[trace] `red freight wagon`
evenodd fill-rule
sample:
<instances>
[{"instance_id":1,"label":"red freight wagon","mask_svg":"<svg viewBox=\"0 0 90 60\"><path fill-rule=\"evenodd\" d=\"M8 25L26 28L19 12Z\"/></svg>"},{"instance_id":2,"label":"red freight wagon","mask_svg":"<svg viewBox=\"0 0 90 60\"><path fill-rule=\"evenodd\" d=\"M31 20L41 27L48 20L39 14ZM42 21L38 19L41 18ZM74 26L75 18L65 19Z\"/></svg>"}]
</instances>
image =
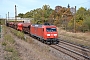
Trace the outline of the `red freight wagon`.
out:
<instances>
[{"instance_id":1,"label":"red freight wagon","mask_svg":"<svg viewBox=\"0 0 90 60\"><path fill-rule=\"evenodd\" d=\"M17 30L22 31L23 25L23 23L18 23L17 26Z\"/></svg>"},{"instance_id":2,"label":"red freight wagon","mask_svg":"<svg viewBox=\"0 0 90 60\"><path fill-rule=\"evenodd\" d=\"M9 22L9 27L13 27L14 22Z\"/></svg>"},{"instance_id":3,"label":"red freight wagon","mask_svg":"<svg viewBox=\"0 0 90 60\"><path fill-rule=\"evenodd\" d=\"M23 32L28 33L30 32L30 29L31 23L23 23Z\"/></svg>"},{"instance_id":4,"label":"red freight wagon","mask_svg":"<svg viewBox=\"0 0 90 60\"><path fill-rule=\"evenodd\" d=\"M16 22L13 24L13 28L16 29L17 29L18 25L18 22Z\"/></svg>"},{"instance_id":5,"label":"red freight wagon","mask_svg":"<svg viewBox=\"0 0 90 60\"><path fill-rule=\"evenodd\" d=\"M53 44L53 43L57 44L59 42L58 39L58 34L56 26L52 25L40 25L34 24L36 25L31 25L30 33L31 35L32 36L39 39L41 41L49 44Z\"/></svg>"}]
</instances>

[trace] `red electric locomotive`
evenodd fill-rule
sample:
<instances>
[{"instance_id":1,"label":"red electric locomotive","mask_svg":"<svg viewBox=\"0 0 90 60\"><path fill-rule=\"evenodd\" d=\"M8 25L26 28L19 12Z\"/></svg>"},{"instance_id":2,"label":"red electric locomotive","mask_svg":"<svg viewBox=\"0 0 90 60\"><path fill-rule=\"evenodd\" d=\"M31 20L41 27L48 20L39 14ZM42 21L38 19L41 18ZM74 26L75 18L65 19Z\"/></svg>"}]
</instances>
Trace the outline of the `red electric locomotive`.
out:
<instances>
[{"instance_id":1,"label":"red electric locomotive","mask_svg":"<svg viewBox=\"0 0 90 60\"><path fill-rule=\"evenodd\" d=\"M35 37L41 41L46 43L49 44L58 44L59 43L58 38L58 34L56 26L52 25L40 25L35 24L31 25L31 27L30 32L31 36Z\"/></svg>"}]
</instances>

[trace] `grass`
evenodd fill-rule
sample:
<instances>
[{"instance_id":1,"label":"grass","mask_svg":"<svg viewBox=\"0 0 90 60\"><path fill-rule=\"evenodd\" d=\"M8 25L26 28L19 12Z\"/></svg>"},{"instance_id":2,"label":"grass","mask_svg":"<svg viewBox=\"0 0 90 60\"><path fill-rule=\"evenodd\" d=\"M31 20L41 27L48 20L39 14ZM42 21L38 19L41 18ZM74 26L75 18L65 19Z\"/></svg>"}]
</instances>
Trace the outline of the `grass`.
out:
<instances>
[{"instance_id":1,"label":"grass","mask_svg":"<svg viewBox=\"0 0 90 60\"><path fill-rule=\"evenodd\" d=\"M59 37L60 38L63 40L65 40L65 41L73 43L81 46L86 47L90 49L90 34L88 33L80 33L82 32L76 33L68 32L64 30L60 29L58 29Z\"/></svg>"},{"instance_id":2,"label":"grass","mask_svg":"<svg viewBox=\"0 0 90 60\"><path fill-rule=\"evenodd\" d=\"M28 37L25 36L23 32L15 30L16 29L11 29L11 32L19 38L29 43L33 43L33 42L32 38Z\"/></svg>"},{"instance_id":3,"label":"grass","mask_svg":"<svg viewBox=\"0 0 90 60\"><path fill-rule=\"evenodd\" d=\"M9 45L8 47L8 44L4 50L8 52L8 53L5 57L6 60L20 60L18 52L14 47L15 46L11 46Z\"/></svg>"},{"instance_id":4,"label":"grass","mask_svg":"<svg viewBox=\"0 0 90 60\"><path fill-rule=\"evenodd\" d=\"M8 53L5 57L6 60L20 60L19 56L18 58L17 55L18 57L18 53L19 52L15 51L11 53Z\"/></svg>"},{"instance_id":5,"label":"grass","mask_svg":"<svg viewBox=\"0 0 90 60\"><path fill-rule=\"evenodd\" d=\"M15 41L12 37L11 35L6 34L4 37L4 39L10 43L13 43L11 44L15 43Z\"/></svg>"},{"instance_id":6,"label":"grass","mask_svg":"<svg viewBox=\"0 0 90 60\"><path fill-rule=\"evenodd\" d=\"M2 42L2 45L5 46L8 44L6 42Z\"/></svg>"},{"instance_id":7,"label":"grass","mask_svg":"<svg viewBox=\"0 0 90 60\"><path fill-rule=\"evenodd\" d=\"M18 37L18 38L23 39L25 40L24 33L21 32L14 29L11 29L11 32Z\"/></svg>"},{"instance_id":8,"label":"grass","mask_svg":"<svg viewBox=\"0 0 90 60\"><path fill-rule=\"evenodd\" d=\"M4 45L4 50L7 52L5 56L5 59L8 60L20 60L18 52L15 47L15 41L13 37L11 36L7 30L7 27L5 26L3 26L4 35L4 39L2 43L3 47Z\"/></svg>"}]
</instances>

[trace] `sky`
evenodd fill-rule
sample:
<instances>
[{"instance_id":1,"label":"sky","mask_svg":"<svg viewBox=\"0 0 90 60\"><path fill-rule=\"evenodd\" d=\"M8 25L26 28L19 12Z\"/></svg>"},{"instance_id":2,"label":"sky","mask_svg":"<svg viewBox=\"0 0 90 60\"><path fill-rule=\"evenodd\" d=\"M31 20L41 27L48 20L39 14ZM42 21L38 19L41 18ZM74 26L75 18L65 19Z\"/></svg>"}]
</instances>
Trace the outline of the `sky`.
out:
<instances>
[{"instance_id":1,"label":"sky","mask_svg":"<svg viewBox=\"0 0 90 60\"><path fill-rule=\"evenodd\" d=\"M0 0L0 18L5 18L6 17L6 13L7 15L9 11L9 17L14 17L15 15L15 4L17 7L17 14L21 13L25 13L38 8L42 8L43 5L48 5L51 7L49 8L55 9L56 6L60 6L67 7L68 3L70 6L71 7L75 7L76 5L77 9L81 7L83 7L89 9L90 9L90 0Z\"/></svg>"}]
</instances>

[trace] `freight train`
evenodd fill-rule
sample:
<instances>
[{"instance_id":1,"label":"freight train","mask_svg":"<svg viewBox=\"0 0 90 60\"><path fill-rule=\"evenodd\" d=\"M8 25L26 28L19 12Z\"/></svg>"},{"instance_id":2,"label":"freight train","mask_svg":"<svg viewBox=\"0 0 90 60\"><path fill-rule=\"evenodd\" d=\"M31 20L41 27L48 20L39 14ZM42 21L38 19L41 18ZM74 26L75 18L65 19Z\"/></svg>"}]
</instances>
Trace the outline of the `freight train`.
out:
<instances>
[{"instance_id":1,"label":"freight train","mask_svg":"<svg viewBox=\"0 0 90 60\"><path fill-rule=\"evenodd\" d=\"M29 34L30 36L37 39L42 42L50 45L51 44L58 44L59 42L58 38L58 34L57 27L53 25L51 25L48 23L42 24L44 25L36 24L26 23L20 22L16 23L12 22L7 22L7 24L6 25L20 31L22 31Z\"/></svg>"}]
</instances>

